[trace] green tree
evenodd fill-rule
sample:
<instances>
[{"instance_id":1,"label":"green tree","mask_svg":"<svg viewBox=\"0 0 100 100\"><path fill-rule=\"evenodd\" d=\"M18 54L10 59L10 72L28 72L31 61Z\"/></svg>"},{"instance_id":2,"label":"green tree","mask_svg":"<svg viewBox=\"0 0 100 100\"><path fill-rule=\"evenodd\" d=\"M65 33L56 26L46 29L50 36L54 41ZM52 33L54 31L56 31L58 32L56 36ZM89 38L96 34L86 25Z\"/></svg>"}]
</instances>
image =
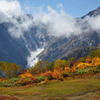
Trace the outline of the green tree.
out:
<instances>
[{"instance_id":1,"label":"green tree","mask_svg":"<svg viewBox=\"0 0 100 100\"><path fill-rule=\"evenodd\" d=\"M29 68L29 70L32 74L36 74L41 73L46 71L46 66L50 63L47 61L38 61L33 67Z\"/></svg>"},{"instance_id":2,"label":"green tree","mask_svg":"<svg viewBox=\"0 0 100 100\"><path fill-rule=\"evenodd\" d=\"M70 57L67 61L67 65L68 67L72 67L73 65L76 60L73 56L71 59Z\"/></svg>"},{"instance_id":3,"label":"green tree","mask_svg":"<svg viewBox=\"0 0 100 100\"><path fill-rule=\"evenodd\" d=\"M100 57L100 49L96 50L94 50L90 52L89 56L92 57Z\"/></svg>"},{"instance_id":4,"label":"green tree","mask_svg":"<svg viewBox=\"0 0 100 100\"><path fill-rule=\"evenodd\" d=\"M54 69L54 62L51 62L47 64L46 69L48 71L53 71Z\"/></svg>"}]
</instances>

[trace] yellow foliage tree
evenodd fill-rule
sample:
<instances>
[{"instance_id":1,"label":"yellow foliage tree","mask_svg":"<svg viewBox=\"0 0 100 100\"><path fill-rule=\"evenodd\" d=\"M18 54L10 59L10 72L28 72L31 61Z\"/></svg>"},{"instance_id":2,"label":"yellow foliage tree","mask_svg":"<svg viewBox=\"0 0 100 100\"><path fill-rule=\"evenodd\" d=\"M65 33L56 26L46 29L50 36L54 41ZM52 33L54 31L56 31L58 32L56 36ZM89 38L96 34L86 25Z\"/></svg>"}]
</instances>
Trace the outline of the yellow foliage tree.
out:
<instances>
[{"instance_id":1,"label":"yellow foliage tree","mask_svg":"<svg viewBox=\"0 0 100 100\"><path fill-rule=\"evenodd\" d=\"M57 70L63 70L67 65L67 61L66 60L62 60L58 59L59 60L56 60L54 64L54 68Z\"/></svg>"},{"instance_id":2,"label":"yellow foliage tree","mask_svg":"<svg viewBox=\"0 0 100 100\"><path fill-rule=\"evenodd\" d=\"M90 65L92 64L80 62L76 67L78 69L82 69L88 67L92 66Z\"/></svg>"},{"instance_id":3,"label":"yellow foliage tree","mask_svg":"<svg viewBox=\"0 0 100 100\"><path fill-rule=\"evenodd\" d=\"M33 76L31 73L27 72L24 73L19 75L20 78L32 78Z\"/></svg>"},{"instance_id":4,"label":"yellow foliage tree","mask_svg":"<svg viewBox=\"0 0 100 100\"><path fill-rule=\"evenodd\" d=\"M96 66L100 65L100 58L98 57L94 57L92 60L91 64L92 66Z\"/></svg>"}]
</instances>

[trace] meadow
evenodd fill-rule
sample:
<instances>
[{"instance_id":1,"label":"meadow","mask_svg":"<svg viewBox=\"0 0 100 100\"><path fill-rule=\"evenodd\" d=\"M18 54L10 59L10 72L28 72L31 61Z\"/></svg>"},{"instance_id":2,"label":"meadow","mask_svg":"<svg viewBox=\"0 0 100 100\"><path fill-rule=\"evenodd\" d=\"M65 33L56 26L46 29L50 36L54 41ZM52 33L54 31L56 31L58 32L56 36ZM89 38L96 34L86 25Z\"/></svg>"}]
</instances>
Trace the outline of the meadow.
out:
<instances>
[{"instance_id":1,"label":"meadow","mask_svg":"<svg viewBox=\"0 0 100 100\"><path fill-rule=\"evenodd\" d=\"M62 81L58 80L53 80L48 82L44 84L34 84L18 87L17 86L13 87L2 87L1 85L0 90L0 95L1 99L0 100L100 100L100 73L96 73L98 74L90 74L78 76L74 77L66 78ZM2 99L2 95L3 96L12 97L7 99Z\"/></svg>"}]
</instances>

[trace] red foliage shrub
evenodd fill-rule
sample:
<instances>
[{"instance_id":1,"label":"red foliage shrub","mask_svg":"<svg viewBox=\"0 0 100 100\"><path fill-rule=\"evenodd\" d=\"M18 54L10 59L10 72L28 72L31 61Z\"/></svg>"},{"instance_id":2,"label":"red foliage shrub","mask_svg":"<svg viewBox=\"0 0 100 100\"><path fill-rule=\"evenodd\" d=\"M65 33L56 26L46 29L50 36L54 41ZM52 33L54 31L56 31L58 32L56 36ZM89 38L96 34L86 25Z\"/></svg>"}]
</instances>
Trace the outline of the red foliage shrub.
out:
<instances>
[{"instance_id":1,"label":"red foliage shrub","mask_svg":"<svg viewBox=\"0 0 100 100\"><path fill-rule=\"evenodd\" d=\"M49 72L43 73L42 72L41 76L52 76L52 72L51 71L47 71Z\"/></svg>"},{"instance_id":2,"label":"red foliage shrub","mask_svg":"<svg viewBox=\"0 0 100 100\"><path fill-rule=\"evenodd\" d=\"M60 71L55 70L52 74L52 77L56 79L61 79L62 77L62 72Z\"/></svg>"},{"instance_id":3,"label":"red foliage shrub","mask_svg":"<svg viewBox=\"0 0 100 100\"><path fill-rule=\"evenodd\" d=\"M0 78L0 81L5 81L7 79L5 78Z\"/></svg>"}]
</instances>

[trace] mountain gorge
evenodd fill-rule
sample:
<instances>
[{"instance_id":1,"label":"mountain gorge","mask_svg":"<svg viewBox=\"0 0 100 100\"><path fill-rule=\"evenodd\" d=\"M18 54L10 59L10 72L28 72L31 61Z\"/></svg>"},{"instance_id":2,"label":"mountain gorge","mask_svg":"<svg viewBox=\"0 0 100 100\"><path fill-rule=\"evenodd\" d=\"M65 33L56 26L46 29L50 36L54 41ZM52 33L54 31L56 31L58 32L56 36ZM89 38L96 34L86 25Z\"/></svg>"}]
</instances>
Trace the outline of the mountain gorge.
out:
<instances>
[{"instance_id":1,"label":"mountain gorge","mask_svg":"<svg viewBox=\"0 0 100 100\"><path fill-rule=\"evenodd\" d=\"M77 22L76 24L79 26L81 26L81 34L76 33L69 36L67 36L63 35L59 37L52 35L49 34L48 29L48 27L49 25L39 22L37 24L35 20L34 22L34 17L33 17L30 15L22 15L19 17L12 16L14 17L10 19L7 19L7 21L1 21L7 18L2 13L0 13L0 16L2 16L0 19L0 61L4 61L13 62L23 66L24 67L30 67L36 63L39 59L42 60L53 61L57 59L61 59L71 57L76 57L76 58L84 56L92 49L96 47L97 47L100 42L100 30L89 27L89 23L87 22L90 18L92 20L91 16L92 17L97 17L100 15L100 8L97 8L97 9L80 18L76 18ZM76 53L78 52L79 54Z\"/></svg>"},{"instance_id":2,"label":"mountain gorge","mask_svg":"<svg viewBox=\"0 0 100 100\"><path fill-rule=\"evenodd\" d=\"M22 31L22 29L20 25L22 24L19 24L24 22L20 22L27 19L20 18L18 19L13 19L17 21L17 25L10 21L11 22L7 22L0 24L0 31L1 29L0 34L1 34L0 37L0 61L5 61L12 62L16 63L25 67L26 66L32 62L30 61L34 61L37 60L33 57L35 57L35 55L31 56L32 52L37 51L39 48L40 52L45 46L47 42L51 41L50 37L46 31L45 26L41 25L41 24L37 26L38 25L33 25L36 23L32 22L31 28L28 29L21 33L24 36L20 36L20 37L19 39L19 35L18 33L18 37L16 32L18 32ZM12 31L14 30L15 34L8 30L11 29L12 29ZM30 20L33 21L33 19ZM16 28L17 31L15 31Z\"/></svg>"}]
</instances>

